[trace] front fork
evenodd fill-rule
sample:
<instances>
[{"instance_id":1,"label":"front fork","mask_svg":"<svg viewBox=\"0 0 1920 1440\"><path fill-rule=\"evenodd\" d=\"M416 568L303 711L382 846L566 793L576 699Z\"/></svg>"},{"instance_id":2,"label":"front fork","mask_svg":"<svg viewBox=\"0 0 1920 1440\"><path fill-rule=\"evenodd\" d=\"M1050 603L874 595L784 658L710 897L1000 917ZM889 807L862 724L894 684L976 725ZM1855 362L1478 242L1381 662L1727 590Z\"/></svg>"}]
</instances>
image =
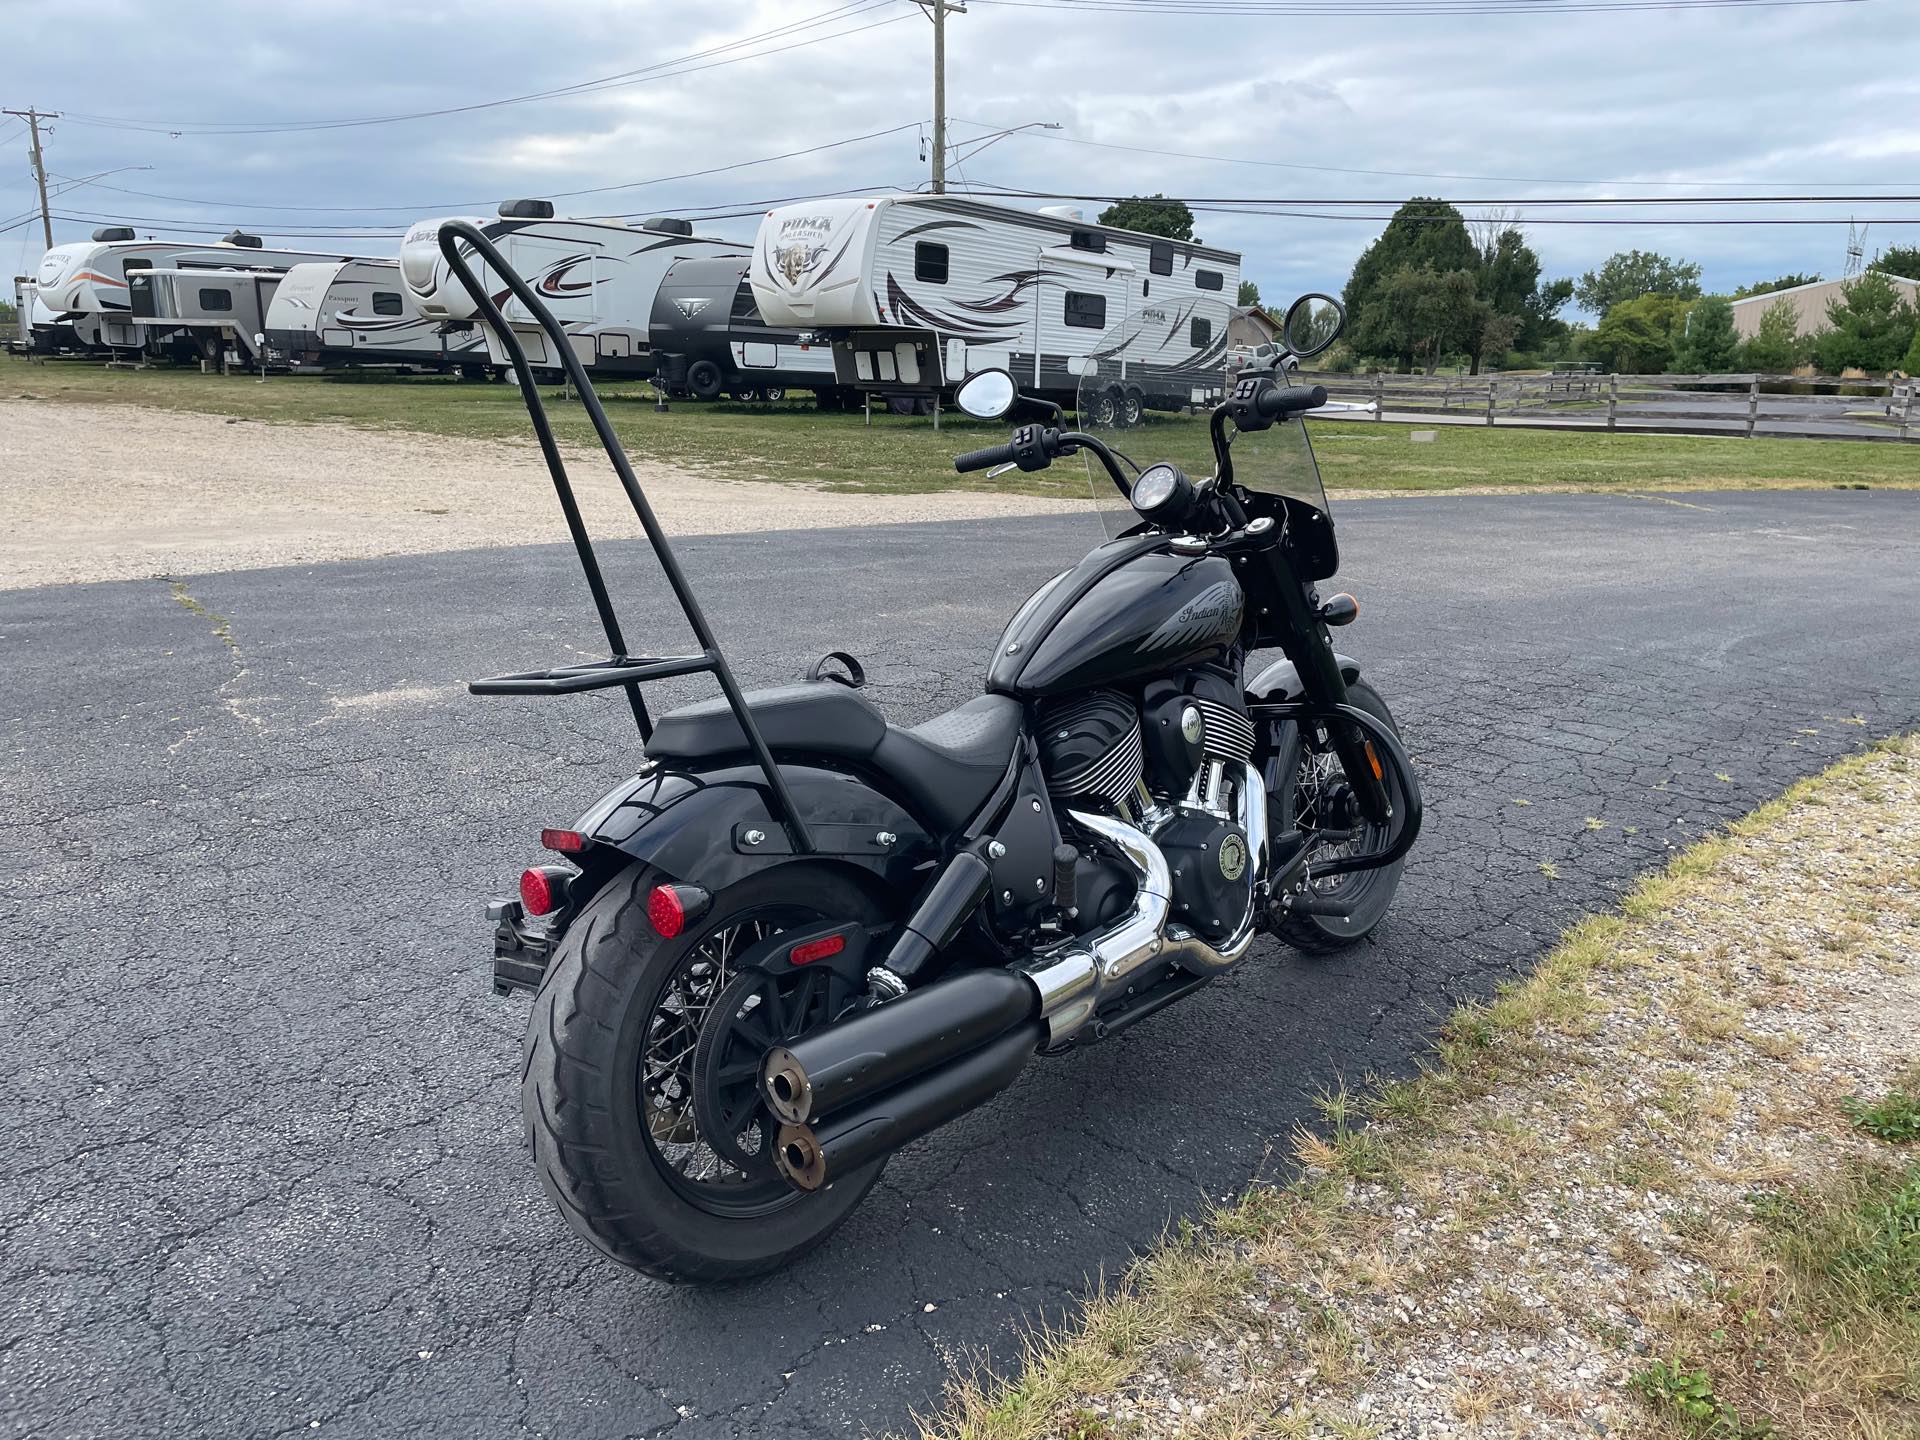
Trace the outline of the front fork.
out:
<instances>
[{"instance_id":1,"label":"front fork","mask_svg":"<svg viewBox=\"0 0 1920 1440\"><path fill-rule=\"evenodd\" d=\"M1324 711L1328 733L1350 783L1363 816L1369 823L1385 826L1393 819L1393 808L1378 750L1359 725L1339 715L1336 707L1351 706L1349 692L1336 657L1326 622L1310 600L1308 589L1277 563L1274 590L1283 610L1281 647L1299 676L1305 696L1317 710Z\"/></svg>"}]
</instances>

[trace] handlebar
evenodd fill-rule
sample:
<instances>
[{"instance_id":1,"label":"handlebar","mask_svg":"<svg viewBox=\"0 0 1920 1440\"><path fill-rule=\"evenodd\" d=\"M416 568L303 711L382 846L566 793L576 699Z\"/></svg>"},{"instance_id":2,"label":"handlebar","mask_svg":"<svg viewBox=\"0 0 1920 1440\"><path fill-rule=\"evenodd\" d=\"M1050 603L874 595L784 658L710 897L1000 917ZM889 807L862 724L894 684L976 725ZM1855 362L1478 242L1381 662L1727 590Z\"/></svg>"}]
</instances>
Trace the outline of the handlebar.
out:
<instances>
[{"instance_id":1,"label":"handlebar","mask_svg":"<svg viewBox=\"0 0 1920 1440\"><path fill-rule=\"evenodd\" d=\"M1308 386L1274 387L1264 391L1258 396L1257 407L1260 413L1274 419L1282 419L1290 415L1321 407L1327 402L1327 391L1323 385Z\"/></svg>"},{"instance_id":2,"label":"handlebar","mask_svg":"<svg viewBox=\"0 0 1920 1440\"><path fill-rule=\"evenodd\" d=\"M1004 464L1017 463L1014 447L1010 442L961 454L953 460L955 472L964 473L992 468Z\"/></svg>"}]
</instances>

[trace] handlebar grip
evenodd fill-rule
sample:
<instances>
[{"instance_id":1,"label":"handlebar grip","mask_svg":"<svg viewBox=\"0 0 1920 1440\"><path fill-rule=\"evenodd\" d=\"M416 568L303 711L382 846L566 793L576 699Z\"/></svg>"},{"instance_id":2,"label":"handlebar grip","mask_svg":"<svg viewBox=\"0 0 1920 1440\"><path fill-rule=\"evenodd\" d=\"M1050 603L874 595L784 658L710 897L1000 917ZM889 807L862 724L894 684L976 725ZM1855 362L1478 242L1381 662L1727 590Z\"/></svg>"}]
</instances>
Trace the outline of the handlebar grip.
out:
<instances>
[{"instance_id":1,"label":"handlebar grip","mask_svg":"<svg viewBox=\"0 0 1920 1440\"><path fill-rule=\"evenodd\" d=\"M953 464L956 473L964 473L992 468L998 465L1016 463L1014 446L1008 443L961 454L954 459Z\"/></svg>"},{"instance_id":2,"label":"handlebar grip","mask_svg":"<svg viewBox=\"0 0 1920 1440\"><path fill-rule=\"evenodd\" d=\"M1263 415L1278 419L1294 413L1318 408L1326 403L1327 393L1323 384L1309 387L1301 386L1270 388L1259 396L1258 408Z\"/></svg>"}]
</instances>

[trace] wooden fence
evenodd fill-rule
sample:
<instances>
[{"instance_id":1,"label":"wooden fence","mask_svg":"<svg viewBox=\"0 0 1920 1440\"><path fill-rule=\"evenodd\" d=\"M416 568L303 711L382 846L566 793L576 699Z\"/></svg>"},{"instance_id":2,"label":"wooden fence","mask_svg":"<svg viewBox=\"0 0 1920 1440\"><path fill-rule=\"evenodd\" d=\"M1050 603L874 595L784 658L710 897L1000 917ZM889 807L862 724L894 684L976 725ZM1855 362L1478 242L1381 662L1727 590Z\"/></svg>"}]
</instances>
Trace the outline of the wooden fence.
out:
<instances>
[{"instance_id":1,"label":"wooden fence","mask_svg":"<svg viewBox=\"0 0 1920 1440\"><path fill-rule=\"evenodd\" d=\"M1539 428L1885 441L1920 441L1919 384L1910 381L1836 380L1750 374L1689 375L1531 374L1460 376L1304 374L1303 382L1324 384L1341 407L1327 418Z\"/></svg>"}]
</instances>

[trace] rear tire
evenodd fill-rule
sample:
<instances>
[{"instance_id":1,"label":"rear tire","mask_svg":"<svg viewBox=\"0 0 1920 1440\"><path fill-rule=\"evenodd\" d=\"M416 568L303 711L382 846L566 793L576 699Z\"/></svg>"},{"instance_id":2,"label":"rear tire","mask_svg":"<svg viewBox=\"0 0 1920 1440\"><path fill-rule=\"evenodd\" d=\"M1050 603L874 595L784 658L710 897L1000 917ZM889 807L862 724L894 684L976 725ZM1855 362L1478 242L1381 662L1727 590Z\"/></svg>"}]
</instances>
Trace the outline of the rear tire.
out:
<instances>
[{"instance_id":1,"label":"rear tire","mask_svg":"<svg viewBox=\"0 0 1920 1440\"><path fill-rule=\"evenodd\" d=\"M697 1156L700 1140L690 1098L682 1112L664 1108L653 1062L658 1048L691 1049L707 1011L687 1025L687 997L701 984L698 967L715 937L763 917L776 929L814 917L876 923L883 918L866 892L830 867L798 863L755 874L716 895L709 913L674 940L661 939L647 919L647 895L662 876L637 863L618 874L592 898L564 935L534 1003L523 1052L522 1109L542 1184L572 1229L607 1257L657 1279L712 1284L776 1270L826 1238L859 1203L885 1166L883 1158L810 1195L716 1166L709 1180L692 1176L687 1151ZM707 1005L727 981L724 960L716 977L709 965ZM681 1029L666 1048L660 1039L662 1016Z\"/></svg>"},{"instance_id":2,"label":"rear tire","mask_svg":"<svg viewBox=\"0 0 1920 1440\"><path fill-rule=\"evenodd\" d=\"M1379 926L1393 902L1405 860L1380 869L1330 877L1324 886L1314 883L1314 894L1337 897L1350 904L1349 917L1306 915L1276 909L1271 932L1298 951L1326 954L1347 948L1368 936ZM1270 833L1281 834L1293 829L1304 807L1309 821L1330 790L1345 784L1345 773L1336 754L1311 751L1298 725L1286 721L1274 755L1267 765ZM1386 703L1366 681L1356 680L1349 687L1349 702L1382 720L1397 737L1399 732ZM1378 853L1398 831L1396 823L1387 833L1371 832L1355 841L1349 853ZM1405 815L1406 799L1392 771L1388 770L1388 789L1397 821ZM1354 825L1365 825L1355 816Z\"/></svg>"}]
</instances>

